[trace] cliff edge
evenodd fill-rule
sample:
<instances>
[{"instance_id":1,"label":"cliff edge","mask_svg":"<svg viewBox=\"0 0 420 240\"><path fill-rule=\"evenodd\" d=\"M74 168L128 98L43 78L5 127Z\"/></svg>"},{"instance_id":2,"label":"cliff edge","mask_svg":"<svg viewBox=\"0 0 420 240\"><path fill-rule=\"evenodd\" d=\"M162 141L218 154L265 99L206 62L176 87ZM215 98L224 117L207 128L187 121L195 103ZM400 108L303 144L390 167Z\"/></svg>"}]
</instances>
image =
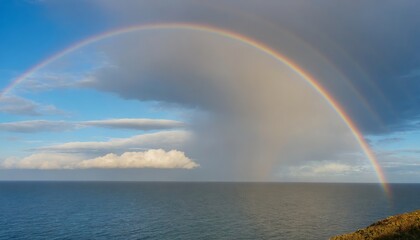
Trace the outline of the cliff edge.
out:
<instances>
[{"instance_id":1,"label":"cliff edge","mask_svg":"<svg viewBox=\"0 0 420 240\"><path fill-rule=\"evenodd\" d=\"M363 229L358 230L355 232L337 236L330 238L330 240L420 240L420 210L418 210L413 212L392 216L385 219L377 222Z\"/></svg>"}]
</instances>

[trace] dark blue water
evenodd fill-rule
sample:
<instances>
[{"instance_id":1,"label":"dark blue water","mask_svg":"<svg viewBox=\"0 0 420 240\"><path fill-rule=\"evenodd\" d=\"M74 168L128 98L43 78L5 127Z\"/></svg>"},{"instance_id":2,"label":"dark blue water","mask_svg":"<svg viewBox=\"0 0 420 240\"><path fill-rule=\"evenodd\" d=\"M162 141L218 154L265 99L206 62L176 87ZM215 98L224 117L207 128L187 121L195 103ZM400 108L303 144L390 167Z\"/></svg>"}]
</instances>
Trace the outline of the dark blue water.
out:
<instances>
[{"instance_id":1,"label":"dark blue water","mask_svg":"<svg viewBox=\"0 0 420 240\"><path fill-rule=\"evenodd\" d=\"M420 184L392 184L393 197L391 201L386 198L381 188L374 184L306 184L264 183L146 183L124 182L0 182L0 239L183 239L326 239L330 236L355 230L387 216L414 210L420 208Z\"/></svg>"}]
</instances>

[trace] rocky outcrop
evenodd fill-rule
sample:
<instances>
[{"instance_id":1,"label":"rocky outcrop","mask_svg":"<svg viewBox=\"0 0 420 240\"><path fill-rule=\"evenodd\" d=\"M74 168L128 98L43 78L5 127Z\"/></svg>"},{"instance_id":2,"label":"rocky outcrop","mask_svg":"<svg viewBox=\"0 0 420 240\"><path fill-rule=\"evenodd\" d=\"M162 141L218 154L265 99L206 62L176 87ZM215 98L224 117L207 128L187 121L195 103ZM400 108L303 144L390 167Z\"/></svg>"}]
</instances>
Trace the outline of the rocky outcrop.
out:
<instances>
[{"instance_id":1,"label":"rocky outcrop","mask_svg":"<svg viewBox=\"0 0 420 240\"><path fill-rule=\"evenodd\" d=\"M357 230L356 232L333 237L332 236L331 240L420 240L420 210L389 217L383 220L377 222L363 229Z\"/></svg>"}]
</instances>

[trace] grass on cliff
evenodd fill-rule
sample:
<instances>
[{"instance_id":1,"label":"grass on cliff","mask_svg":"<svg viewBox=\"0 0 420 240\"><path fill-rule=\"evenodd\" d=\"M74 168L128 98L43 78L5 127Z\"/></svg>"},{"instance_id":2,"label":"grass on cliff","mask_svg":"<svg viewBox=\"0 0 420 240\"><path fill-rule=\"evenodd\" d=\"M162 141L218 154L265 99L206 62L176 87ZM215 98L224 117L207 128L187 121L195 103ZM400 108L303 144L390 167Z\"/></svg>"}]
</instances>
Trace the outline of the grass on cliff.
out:
<instances>
[{"instance_id":1,"label":"grass on cliff","mask_svg":"<svg viewBox=\"0 0 420 240\"><path fill-rule=\"evenodd\" d=\"M342 235L331 238L331 240L420 240L420 210L389 217L383 220L377 222L373 224L366 228L355 231L357 232Z\"/></svg>"}]
</instances>

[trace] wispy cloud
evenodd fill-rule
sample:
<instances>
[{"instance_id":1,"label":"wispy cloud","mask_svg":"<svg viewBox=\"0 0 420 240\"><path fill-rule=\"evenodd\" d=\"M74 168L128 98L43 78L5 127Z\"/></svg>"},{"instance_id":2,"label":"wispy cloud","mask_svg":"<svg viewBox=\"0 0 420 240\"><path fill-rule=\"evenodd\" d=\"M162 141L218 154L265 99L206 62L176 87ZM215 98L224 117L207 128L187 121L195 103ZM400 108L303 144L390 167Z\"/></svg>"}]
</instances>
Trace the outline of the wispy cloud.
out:
<instances>
[{"instance_id":1,"label":"wispy cloud","mask_svg":"<svg viewBox=\"0 0 420 240\"><path fill-rule=\"evenodd\" d=\"M79 125L86 126L90 126L110 128L126 129L145 130L169 129L184 127L185 125L183 122L171 120L161 119L110 119L106 120L100 120L92 121L78 122Z\"/></svg>"},{"instance_id":2,"label":"wispy cloud","mask_svg":"<svg viewBox=\"0 0 420 240\"><path fill-rule=\"evenodd\" d=\"M24 121L14 122L0 123L0 130L5 131L25 133L42 132L48 131L49 132L59 132L68 130L73 129L76 127L75 125L67 122L61 121L55 121L37 120L33 120L31 121Z\"/></svg>"},{"instance_id":3,"label":"wispy cloud","mask_svg":"<svg viewBox=\"0 0 420 240\"><path fill-rule=\"evenodd\" d=\"M377 143L384 144L392 144L400 142L404 140L404 138L400 137L385 137L383 138L382 138L378 140L377 139Z\"/></svg>"},{"instance_id":4,"label":"wispy cloud","mask_svg":"<svg viewBox=\"0 0 420 240\"><path fill-rule=\"evenodd\" d=\"M61 169L82 169L101 168L112 169L121 168L125 169L132 168L144 168L177 169L192 169L198 167L199 165L186 156L184 152L175 150L166 151L162 149L151 149L143 152L126 152L120 155L112 154L107 154L98 158L85 159L77 154L49 153L37 153L21 159L17 158L9 158L0 164L0 167L4 169L40 169L44 170Z\"/></svg>"},{"instance_id":5,"label":"wispy cloud","mask_svg":"<svg viewBox=\"0 0 420 240\"><path fill-rule=\"evenodd\" d=\"M376 154L384 171L388 181L393 182L418 182L418 177L420 173L420 149L413 149L405 148L403 149L398 149L386 150L378 151Z\"/></svg>"},{"instance_id":6,"label":"wispy cloud","mask_svg":"<svg viewBox=\"0 0 420 240\"><path fill-rule=\"evenodd\" d=\"M44 105L21 97L15 96L0 96L0 113L4 113L18 115L37 116L46 115L63 114L64 112L60 110L53 105Z\"/></svg>"},{"instance_id":7,"label":"wispy cloud","mask_svg":"<svg viewBox=\"0 0 420 240\"><path fill-rule=\"evenodd\" d=\"M58 121L38 120L24 121L0 123L0 130L5 131L25 133L44 132L57 132L70 130L87 127L97 127L119 129L147 130L161 130L179 128L184 127L185 123L178 121L162 119L108 119L106 120L84 121L74 122Z\"/></svg>"},{"instance_id":8,"label":"wispy cloud","mask_svg":"<svg viewBox=\"0 0 420 240\"><path fill-rule=\"evenodd\" d=\"M61 153L98 153L125 152L131 149L151 149L155 148L172 149L178 149L184 145L191 137L191 132L179 130L177 131L165 131L138 135L128 138L117 138L101 142L71 142L43 147L37 150Z\"/></svg>"},{"instance_id":9,"label":"wispy cloud","mask_svg":"<svg viewBox=\"0 0 420 240\"><path fill-rule=\"evenodd\" d=\"M78 80L84 77L76 74L63 73L55 72L46 72L40 71L34 73L27 77L23 83L18 86L18 90L26 92L29 91L33 92L36 91L46 91L55 89L60 88L70 88L75 87L80 80Z\"/></svg>"},{"instance_id":10,"label":"wispy cloud","mask_svg":"<svg viewBox=\"0 0 420 240\"><path fill-rule=\"evenodd\" d=\"M67 55L59 61L53 61L35 72L31 72L24 80L14 87L14 92L41 92L59 89L77 88L82 86L84 82L89 81L92 72L96 70L109 65L106 56L99 51L97 52L85 52L84 50L80 50Z\"/></svg>"},{"instance_id":11,"label":"wispy cloud","mask_svg":"<svg viewBox=\"0 0 420 240\"><path fill-rule=\"evenodd\" d=\"M417 69L412 69L411 71L406 74L402 75L401 78L407 78L405 79L409 78L407 79L419 78L420 76L420 68L415 68Z\"/></svg>"},{"instance_id":12,"label":"wispy cloud","mask_svg":"<svg viewBox=\"0 0 420 240\"><path fill-rule=\"evenodd\" d=\"M376 153L377 157L381 160L381 164L383 168L387 168L389 170L400 167L412 166L415 167L415 166L420 167L420 150L418 149L413 149L405 148L403 149L383 150Z\"/></svg>"}]
</instances>

